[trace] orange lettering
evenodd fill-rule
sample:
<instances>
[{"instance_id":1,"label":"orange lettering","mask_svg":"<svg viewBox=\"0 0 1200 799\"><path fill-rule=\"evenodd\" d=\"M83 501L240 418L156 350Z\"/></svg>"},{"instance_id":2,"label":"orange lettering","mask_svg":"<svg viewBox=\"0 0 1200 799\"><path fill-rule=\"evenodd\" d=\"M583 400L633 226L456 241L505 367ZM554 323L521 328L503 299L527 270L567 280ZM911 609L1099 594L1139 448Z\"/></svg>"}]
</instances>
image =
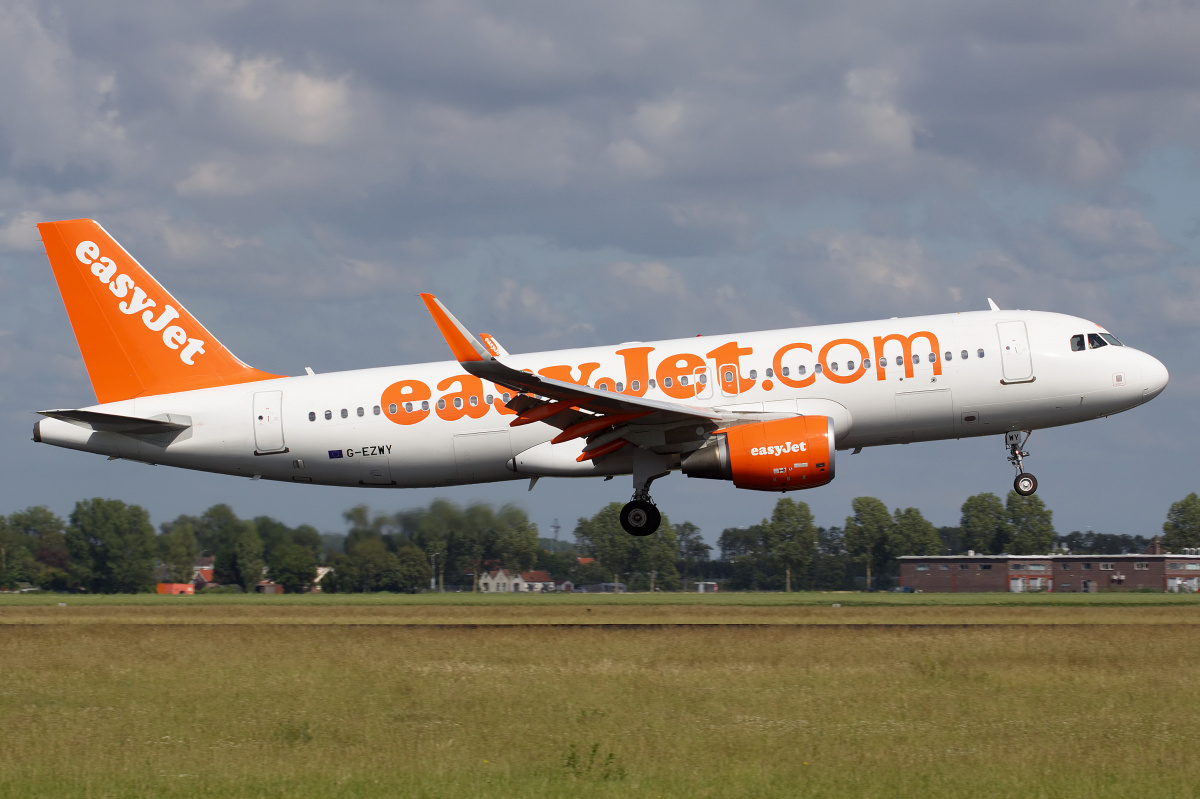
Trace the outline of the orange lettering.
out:
<instances>
[{"instance_id":1,"label":"orange lettering","mask_svg":"<svg viewBox=\"0 0 1200 799\"><path fill-rule=\"evenodd\" d=\"M717 376L722 389L727 394L737 394L750 390L757 381L743 378L740 372L740 356L753 354L753 348L740 348L736 341L731 341L707 353L707 357L715 360L717 367Z\"/></svg>"},{"instance_id":2,"label":"orange lettering","mask_svg":"<svg viewBox=\"0 0 1200 799\"><path fill-rule=\"evenodd\" d=\"M402 425L409 425L417 423L429 415L429 410L422 410L419 404L432 396L427 384L414 380L403 380L389 386L382 392L381 401L382 409L389 420ZM414 409L410 412L405 409L405 403L412 403Z\"/></svg>"},{"instance_id":3,"label":"orange lettering","mask_svg":"<svg viewBox=\"0 0 1200 799\"><path fill-rule=\"evenodd\" d=\"M600 367L600 363L590 362L579 365L580 378L577 380L572 377L572 367L565 365L560 365L543 368L537 373L545 377L584 386L588 385L591 374Z\"/></svg>"},{"instance_id":4,"label":"orange lettering","mask_svg":"<svg viewBox=\"0 0 1200 799\"><path fill-rule=\"evenodd\" d=\"M460 391L442 395L436 413L441 418L447 421L455 421L467 416L474 419L482 418L488 412L488 406L483 401L483 387L480 378L464 374L446 378L437 384L437 390L443 391L456 384L462 387ZM474 398L474 405L470 402Z\"/></svg>"},{"instance_id":5,"label":"orange lettering","mask_svg":"<svg viewBox=\"0 0 1200 799\"><path fill-rule=\"evenodd\" d=\"M886 342L894 340L900 342L903 348L903 354L902 358L905 370L905 377L913 378L912 342L917 338L925 338L933 353L937 353L940 348L938 340L930 331L919 331L907 337L895 333L884 337L874 336L874 347L875 351L877 380L885 380L885 370L879 360L884 357L884 346ZM941 360L940 358L932 364L934 375L941 375Z\"/></svg>"},{"instance_id":6,"label":"orange lettering","mask_svg":"<svg viewBox=\"0 0 1200 799\"><path fill-rule=\"evenodd\" d=\"M649 387L649 377L648 354L653 351L654 347L635 347L616 351L616 354L622 356L625 362L625 394L639 397L644 396Z\"/></svg>"},{"instance_id":7,"label":"orange lettering","mask_svg":"<svg viewBox=\"0 0 1200 799\"><path fill-rule=\"evenodd\" d=\"M804 349L811 353L812 349L811 345L803 343L793 343L784 346L775 355L773 362L773 370L776 377L784 385L795 388L811 386L815 381L815 373L800 380L796 380L784 375L782 361L785 354L793 349Z\"/></svg>"},{"instance_id":8,"label":"orange lettering","mask_svg":"<svg viewBox=\"0 0 1200 799\"><path fill-rule=\"evenodd\" d=\"M861 360L869 357L869 353L865 346L859 342L851 339L836 339L825 344L820 351L818 360L822 367L824 376L835 383L844 384L853 382L861 377L866 372ZM857 370L851 374L841 375L831 369L827 361L827 355L832 348L841 344L848 344L856 347L860 354L860 361Z\"/></svg>"},{"instance_id":9,"label":"orange lettering","mask_svg":"<svg viewBox=\"0 0 1200 799\"><path fill-rule=\"evenodd\" d=\"M677 399L686 399L695 397L697 389L697 384L692 382L694 372L699 368L704 366L705 362L699 356L687 353L668 356L659 363L656 373L659 386L668 396Z\"/></svg>"}]
</instances>

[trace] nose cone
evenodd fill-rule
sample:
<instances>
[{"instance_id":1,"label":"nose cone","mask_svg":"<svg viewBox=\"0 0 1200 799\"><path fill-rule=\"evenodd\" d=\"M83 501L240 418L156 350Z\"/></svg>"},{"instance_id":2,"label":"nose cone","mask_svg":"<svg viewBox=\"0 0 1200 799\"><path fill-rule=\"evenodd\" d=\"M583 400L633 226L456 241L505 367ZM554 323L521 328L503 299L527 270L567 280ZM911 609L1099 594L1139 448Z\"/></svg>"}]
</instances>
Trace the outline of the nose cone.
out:
<instances>
[{"instance_id":1,"label":"nose cone","mask_svg":"<svg viewBox=\"0 0 1200 799\"><path fill-rule=\"evenodd\" d=\"M1145 362L1142 368L1142 393L1143 401L1149 401L1162 392L1169 382L1169 373L1165 366L1155 358L1144 354Z\"/></svg>"}]
</instances>

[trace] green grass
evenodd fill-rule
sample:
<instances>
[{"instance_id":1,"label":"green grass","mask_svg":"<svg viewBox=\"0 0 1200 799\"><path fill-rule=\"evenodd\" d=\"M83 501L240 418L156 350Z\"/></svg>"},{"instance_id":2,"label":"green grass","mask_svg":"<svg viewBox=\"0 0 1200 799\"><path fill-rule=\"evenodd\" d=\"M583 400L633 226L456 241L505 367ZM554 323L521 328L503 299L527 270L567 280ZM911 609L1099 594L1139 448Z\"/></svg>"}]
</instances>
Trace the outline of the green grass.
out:
<instances>
[{"instance_id":1,"label":"green grass","mask_svg":"<svg viewBox=\"0 0 1200 799\"><path fill-rule=\"evenodd\" d=\"M553 796L772 797L1061 797L1194 796L1200 780L1199 626L942 628L800 627L667 629L319 627L297 624L194 627L116 624L0 625L0 796L111 797L537 797Z\"/></svg>"}]
</instances>

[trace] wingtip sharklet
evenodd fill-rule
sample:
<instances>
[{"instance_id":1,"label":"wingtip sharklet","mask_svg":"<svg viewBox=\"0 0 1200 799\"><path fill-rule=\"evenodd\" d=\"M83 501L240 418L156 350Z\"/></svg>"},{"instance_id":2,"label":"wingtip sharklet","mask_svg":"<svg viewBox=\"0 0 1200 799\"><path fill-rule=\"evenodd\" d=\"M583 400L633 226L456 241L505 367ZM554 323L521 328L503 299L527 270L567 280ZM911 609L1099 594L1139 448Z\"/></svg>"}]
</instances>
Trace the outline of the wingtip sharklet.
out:
<instances>
[{"instance_id":1,"label":"wingtip sharklet","mask_svg":"<svg viewBox=\"0 0 1200 799\"><path fill-rule=\"evenodd\" d=\"M421 298L457 360L461 363L494 360L492 355L466 327L461 324L436 296L429 293L420 293Z\"/></svg>"}]
</instances>

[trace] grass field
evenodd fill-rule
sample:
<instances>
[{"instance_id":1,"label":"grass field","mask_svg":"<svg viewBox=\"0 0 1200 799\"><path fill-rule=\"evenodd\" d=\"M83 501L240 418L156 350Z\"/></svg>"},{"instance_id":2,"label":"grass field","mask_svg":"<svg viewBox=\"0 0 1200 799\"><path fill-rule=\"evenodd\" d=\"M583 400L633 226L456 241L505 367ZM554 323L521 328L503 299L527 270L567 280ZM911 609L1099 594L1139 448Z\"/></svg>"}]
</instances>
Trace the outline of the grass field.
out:
<instances>
[{"instance_id":1,"label":"grass field","mask_svg":"<svg viewBox=\"0 0 1200 799\"><path fill-rule=\"evenodd\" d=\"M497 597L0 597L0 796L156 797L633 796L898 796L1191 797L1200 785L1200 624L1200 604L1193 597L1164 595L974 596L821 594L792 595ZM920 626L977 622L1018 626ZM725 620L763 627L719 627Z\"/></svg>"}]
</instances>

